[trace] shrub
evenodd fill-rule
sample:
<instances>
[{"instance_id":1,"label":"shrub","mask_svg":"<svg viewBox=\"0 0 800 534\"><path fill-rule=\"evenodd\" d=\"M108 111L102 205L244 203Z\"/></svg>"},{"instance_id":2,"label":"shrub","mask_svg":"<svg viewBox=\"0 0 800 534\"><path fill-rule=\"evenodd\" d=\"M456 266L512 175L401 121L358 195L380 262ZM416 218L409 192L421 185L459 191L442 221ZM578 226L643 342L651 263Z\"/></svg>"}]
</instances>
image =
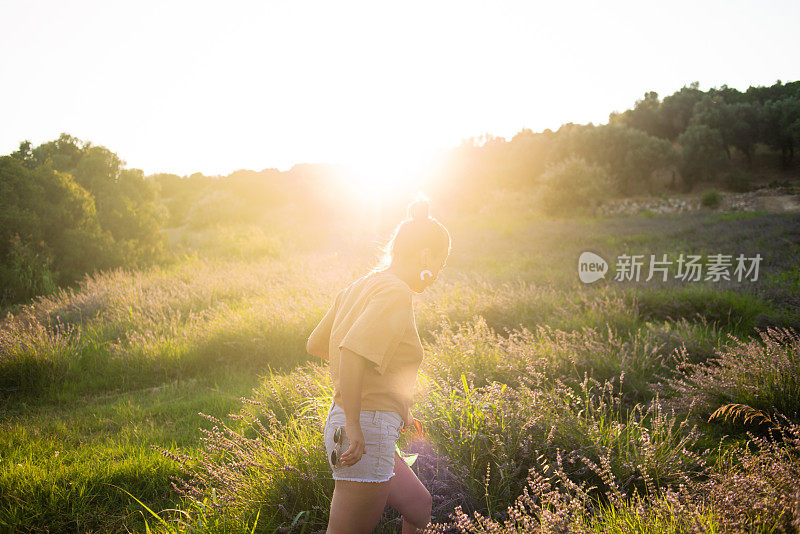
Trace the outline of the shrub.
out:
<instances>
[{"instance_id":1,"label":"shrub","mask_svg":"<svg viewBox=\"0 0 800 534\"><path fill-rule=\"evenodd\" d=\"M703 192L701 196L701 204L705 207L713 208L714 209L718 207L720 202L720 196L718 190L711 189Z\"/></svg>"},{"instance_id":2,"label":"shrub","mask_svg":"<svg viewBox=\"0 0 800 534\"><path fill-rule=\"evenodd\" d=\"M529 470L525 489L507 511L494 514L465 513L459 505L450 516L451 522L431 524L424 532L451 532L453 528L462 533L528 533L579 532L583 533L680 532L796 532L800 521L800 425L791 425L782 429L780 439L754 437L729 451L710 473L708 479L698 483L668 488L656 495L626 494L606 461L600 465L584 460L607 484L608 488L604 490L591 485L575 483L568 474L565 460L560 453L553 462L538 456L536 465Z\"/></svg>"},{"instance_id":3,"label":"shrub","mask_svg":"<svg viewBox=\"0 0 800 534\"><path fill-rule=\"evenodd\" d=\"M758 330L759 339L741 340L729 334L730 343L717 351L718 356L702 363L691 363L683 351L676 352L677 368L684 376L664 381L667 386L677 393L674 402L683 408L689 402L695 402L701 414L707 417L720 406L731 404L741 404L767 413L775 410L795 420L800 420L800 335L792 329L769 327L765 330Z\"/></svg>"},{"instance_id":4,"label":"shrub","mask_svg":"<svg viewBox=\"0 0 800 534\"><path fill-rule=\"evenodd\" d=\"M746 192L750 190L750 185L752 181L752 174L740 169L735 169L725 174L725 185L730 191L739 192Z\"/></svg>"},{"instance_id":5,"label":"shrub","mask_svg":"<svg viewBox=\"0 0 800 534\"><path fill-rule=\"evenodd\" d=\"M581 157L572 156L560 162L548 165L540 178L541 186L539 200L542 210L549 214L565 214L569 215L574 211L594 210L602 199L608 196L614 186L606 170L602 167L589 163Z\"/></svg>"}]
</instances>

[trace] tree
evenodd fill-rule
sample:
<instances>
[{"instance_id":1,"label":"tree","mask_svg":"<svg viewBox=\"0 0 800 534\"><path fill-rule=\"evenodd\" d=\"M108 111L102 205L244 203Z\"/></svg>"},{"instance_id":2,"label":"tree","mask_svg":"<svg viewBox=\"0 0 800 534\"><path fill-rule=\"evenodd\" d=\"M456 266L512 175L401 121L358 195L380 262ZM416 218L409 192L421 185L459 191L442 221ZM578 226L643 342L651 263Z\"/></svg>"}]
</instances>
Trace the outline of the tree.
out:
<instances>
[{"instance_id":1,"label":"tree","mask_svg":"<svg viewBox=\"0 0 800 534\"><path fill-rule=\"evenodd\" d=\"M19 150L10 155L23 162L26 167L31 168L46 166L62 172L68 172L75 167L82 157L85 150L90 147L92 143L83 143L78 139L66 133L61 133L58 139L44 143L33 149L29 140L21 142Z\"/></svg>"},{"instance_id":2,"label":"tree","mask_svg":"<svg viewBox=\"0 0 800 534\"><path fill-rule=\"evenodd\" d=\"M157 183L145 180L140 169L125 169L125 162L116 154L107 148L82 141L66 133L62 133L57 140L46 142L32 149L23 142L14 156L27 165L68 173L74 181L92 196L99 226L112 236L114 244L107 252L112 265L123 266L143 265L163 257L166 247L166 237L159 232L169 216L166 208L157 201Z\"/></svg>"},{"instance_id":3,"label":"tree","mask_svg":"<svg viewBox=\"0 0 800 534\"><path fill-rule=\"evenodd\" d=\"M644 98L635 102L634 109L625 111L621 114L617 113L610 114L609 119L609 124L619 124L640 130L652 136L662 138L668 138L670 134L670 129L666 126L662 113L658 95L655 91L645 93Z\"/></svg>"},{"instance_id":4,"label":"tree","mask_svg":"<svg viewBox=\"0 0 800 534\"><path fill-rule=\"evenodd\" d=\"M713 97L709 95L704 95L695 105L692 117L689 124L703 124L719 132L723 142L723 147L727 156L730 160L731 154L729 149L730 143L731 129L733 118L722 97Z\"/></svg>"},{"instance_id":5,"label":"tree","mask_svg":"<svg viewBox=\"0 0 800 534\"><path fill-rule=\"evenodd\" d=\"M592 163L603 166L614 180L616 192L623 194L631 194L636 188L645 188L652 193L651 177L654 170L671 166L676 157L673 147L669 141L651 136L642 131L619 124L609 124L598 126L571 126L558 130L558 136L548 156L549 162L556 162L572 155L579 156Z\"/></svg>"},{"instance_id":6,"label":"tree","mask_svg":"<svg viewBox=\"0 0 800 534\"><path fill-rule=\"evenodd\" d=\"M110 266L109 255L114 239L100 227L92 196L68 174L45 167L29 168L20 159L10 156L0 157L0 195L3 199L0 209L0 283L4 289L0 297L3 304L19 302L52 290L55 284L71 283L93 269Z\"/></svg>"},{"instance_id":7,"label":"tree","mask_svg":"<svg viewBox=\"0 0 800 534\"><path fill-rule=\"evenodd\" d=\"M714 172L724 165L726 161L724 151L722 136L718 131L703 124L692 124L678 137L681 148L679 163L680 170L685 186L689 191L699 181L714 178Z\"/></svg>"},{"instance_id":8,"label":"tree","mask_svg":"<svg viewBox=\"0 0 800 534\"><path fill-rule=\"evenodd\" d=\"M764 117L764 113L763 106L757 103L741 102L729 105L733 119L730 135L730 144L732 145L745 155L748 168L752 168L752 159L755 145L760 139Z\"/></svg>"},{"instance_id":9,"label":"tree","mask_svg":"<svg viewBox=\"0 0 800 534\"><path fill-rule=\"evenodd\" d=\"M800 97L790 97L779 100L766 102L764 106L764 127L763 136L765 143L772 148L781 152L781 167L786 170L793 162L795 146L800 142Z\"/></svg>"},{"instance_id":10,"label":"tree","mask_svg":"<svg viewBox=\"0 0 800 534\"><path fill-rule=\"evenodd\" d=\"M694 82L688 87L684 86L683 88L672 95L665 97L661 106L661 111L667 139L675 140L688 126L693 114L695 104L703 97L704 93L699 88L699 82Z\"/></svg>"}]
</instances>

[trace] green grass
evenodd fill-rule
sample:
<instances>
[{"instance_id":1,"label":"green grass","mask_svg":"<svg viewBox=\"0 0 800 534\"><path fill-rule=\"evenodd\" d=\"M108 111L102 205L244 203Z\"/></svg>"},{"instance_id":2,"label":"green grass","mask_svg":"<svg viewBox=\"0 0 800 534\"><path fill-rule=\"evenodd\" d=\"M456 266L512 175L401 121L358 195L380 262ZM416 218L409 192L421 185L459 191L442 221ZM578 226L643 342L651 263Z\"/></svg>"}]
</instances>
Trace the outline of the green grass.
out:
<instances>
[{"instance_id":1,"label":"green grass","mask_svg":"<svg viewBox=\"0 0 800 534\"><path fill-rule=\"evenodd\" d=\"M168 477L179 474L177 465L150 446L197 454L203 449L200 430L213 426L199 412L219 418L246 408L239 399L253 395L273 408L283 424L278 459L326 477L324 455L317 449L321 412L298 416L309 401L325 401L325 373L296 369L311 358L304 353L305 340L337 291L372 265L371 233L357 230L341 239L292 248L287 235L267 236L228 229L226 233L263 248L232 258L225 240L206 235L183 243L209 249L166 265L141 270L98 273L72 288L14 309L0 328L0 531L123 532L165 527L127 492L156 512L177 506L192 510L192 520L206 519L208 532L251 531L267 532L290 521L276 510L278 502L309 522L323 523L333 481L310 481L281 472L273 478L254 472L241 487L264 504L245 509L245 518L228 517L176 498ZM482 487L487 461L510 472L524 464L522 421L538 421L543 443L555 424L554 442L566 448L597 447L621 439L610 423L629 414L600 410L582 424L556 380L577 384L585 375L614 382L624 370L626 379L619 387L626 409L654 398L653 384L669 372L667 356L682 347L696 364L709 360L728 334L745 336L766 325L798 325L797 295L800 248L791 239L798 219L764 214L698 214L554 220L499 210L487 221L475 215L447 223L454 238L453 253L437 284L416 298L415 316L429 355L435 348L441 369L426 368L420 384L444 383L442 391L423 390L418 417L438 428L433 439L455 464L464 467L469 498L497 509L515 497L525 479L496 474L490 499L485 499ZM765 257L760 281L739 286L634 284L608 280L586 287L576 279L576 260L582 250L595 250L609 260L622 253L734 252L760 250ZM620 524L640 524L629 509L603 512L610 533ZM497 410L529 397L530 412L518 410L512 422L494 419ZM508 385L501 398L474 388ZM720 436L708 425L700 442L707 446ZM446 433L460 420L470 439ZM646 426L622 436L627 444L640 438ZM279 471L278 460L263 457L265 469ZM539 379L544 398L522 379ZM619 458L636 458L639 452L619 447ZM382 529L397 517L389 513ZM284 502L289 487L297 494Z\"/></svg>"},{"instance_id":2,"label":"green grass","mask_svg":"<svg viewBox=\"0 0 800 534\"><path fill-rule=\"evenodd\" d=\"M121 530L124 525L141 526L139 506L109 484L120 485L155 508L168 508L174 501L168 476L179 474L176 464L149 447L154 444L170 449L192 450L196 447L204 421L196 415L200 411L221 416L236 410L240 404L239 397L247 395L258 382L257 375L228 373L221 369L207 376L168 383L156 387L94 395L56 392L45 398L16 402L5 407L0 425L0 492L3 496L0 508L0 525L13 531L35 530L45 525L56 531L94 531Z\"/></svg>"},{"instance_id":3,"label":"green grass","mask_svg":"<svg viewBox=\"0 0 800 534\"><path fill-rule=\"evenodd\" d=\"M731 221L744 220L756 218L769 214L765 211L731 211L729 212L724 212L714 213L709 215L709 220L716 222L721 221Z\"/></svg>"}]
</instances>

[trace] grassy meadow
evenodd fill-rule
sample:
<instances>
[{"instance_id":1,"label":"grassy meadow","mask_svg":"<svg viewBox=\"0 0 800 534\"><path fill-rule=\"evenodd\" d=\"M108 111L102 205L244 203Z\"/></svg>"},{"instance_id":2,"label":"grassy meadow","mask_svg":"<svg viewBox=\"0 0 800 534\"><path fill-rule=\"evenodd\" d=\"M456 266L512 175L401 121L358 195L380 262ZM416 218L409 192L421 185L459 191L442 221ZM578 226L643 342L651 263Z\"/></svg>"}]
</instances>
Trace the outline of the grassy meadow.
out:
<instances>
[{"instance_id":1,"label":"grassy meadow","mask_svg":"<svg viewBox=\"0 0 800 534\"><path fill-rule=\"evenodd\" d=\"M426 425L423 439L402 435L400 449L418 455L413 468L433 496L433 520L443 532L796 532L800 526L800 431L800 215L789 213L720 213L710 210L671 215L553 218L491 202L482 212L442 221L453 235L452 253L436 284L415 298L415 315L425 349L413 414ZM325 363L305 353L305 340L339 289L367 271L376 259L376 244L389 233L352 225L316 228L270 222L262 226L228 227L191 235L179 228L169 231L174 261L142 270L110 270L86 277L78 286L4 311L0 338L0 532L324 532L333 486L320 433L332 392ZM620 254L762 254L757 282L619 282L608 278L586 286L577 278L577 257L587 249L612 262ZM387 507L377 532L399 532L399 514Z\"/></svg>"}]
</instances>

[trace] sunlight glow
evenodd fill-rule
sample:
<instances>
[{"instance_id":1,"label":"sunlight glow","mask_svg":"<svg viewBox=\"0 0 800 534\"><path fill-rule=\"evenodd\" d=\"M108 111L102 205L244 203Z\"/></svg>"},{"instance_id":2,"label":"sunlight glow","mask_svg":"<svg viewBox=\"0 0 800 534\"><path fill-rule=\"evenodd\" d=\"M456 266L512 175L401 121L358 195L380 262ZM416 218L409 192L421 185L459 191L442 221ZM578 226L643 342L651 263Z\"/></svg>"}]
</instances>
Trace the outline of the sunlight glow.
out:
<instances>
[{"instance_id":1,"label":"sunlight glow","mask_svg":"<svg viewBox=\"0 0 800 534\"><path fill-rule=\"evenodd\" d=\"M462 139L489 133L509 139L523 127L538 131L570 122L603 124L611 111L627 109L648 90L666 95L697 79L702 89L723 83L744 91L749 84L771 85L778 79L797 79L797 64L772 51L798 49L797 2L767 2L721 10L716 4L677 0L659 11L659 24L633 0L609 3L580 0L575 3L541 2L427 2L416 0L399 4L363 1L260 2L253 0L229 3L142 0L130 3L83 0L68 3L49 0L38 2L4 2L0 26L0 69L14 75L14 83L4 83L0 153L12 153L25 138L37 145L67 133L117 152L128 165L152 173L224 175L238 169L291 168L294 164L352 162L363 156L355 183L366 197L374 197L396 180L408 180L405 160L420 150L457 146ZM80 69L73 68L76 50L90 51L93 60ZM674 27L702 39L675 40ZM755 28L762 39L738 39ZM394 154L374 152L377 144ZM110 76L108 64L122 67Z\"/></svg>"},{"instance_id":2,"label":"sunlight glow","mask_svg":"<svg viewBox=\"0 0 800 534\"><path fill-rule=\"evenodd\" d=\"M421 188L425 188L435 157L432 153L424 151L397 153L375 151L369 154L364 154L359 160L346 164L342 179L343 183L348 187L350 196L358 203L367 206L380 205L394 196L405 197Z\"/></svg>"}]
</instances>

